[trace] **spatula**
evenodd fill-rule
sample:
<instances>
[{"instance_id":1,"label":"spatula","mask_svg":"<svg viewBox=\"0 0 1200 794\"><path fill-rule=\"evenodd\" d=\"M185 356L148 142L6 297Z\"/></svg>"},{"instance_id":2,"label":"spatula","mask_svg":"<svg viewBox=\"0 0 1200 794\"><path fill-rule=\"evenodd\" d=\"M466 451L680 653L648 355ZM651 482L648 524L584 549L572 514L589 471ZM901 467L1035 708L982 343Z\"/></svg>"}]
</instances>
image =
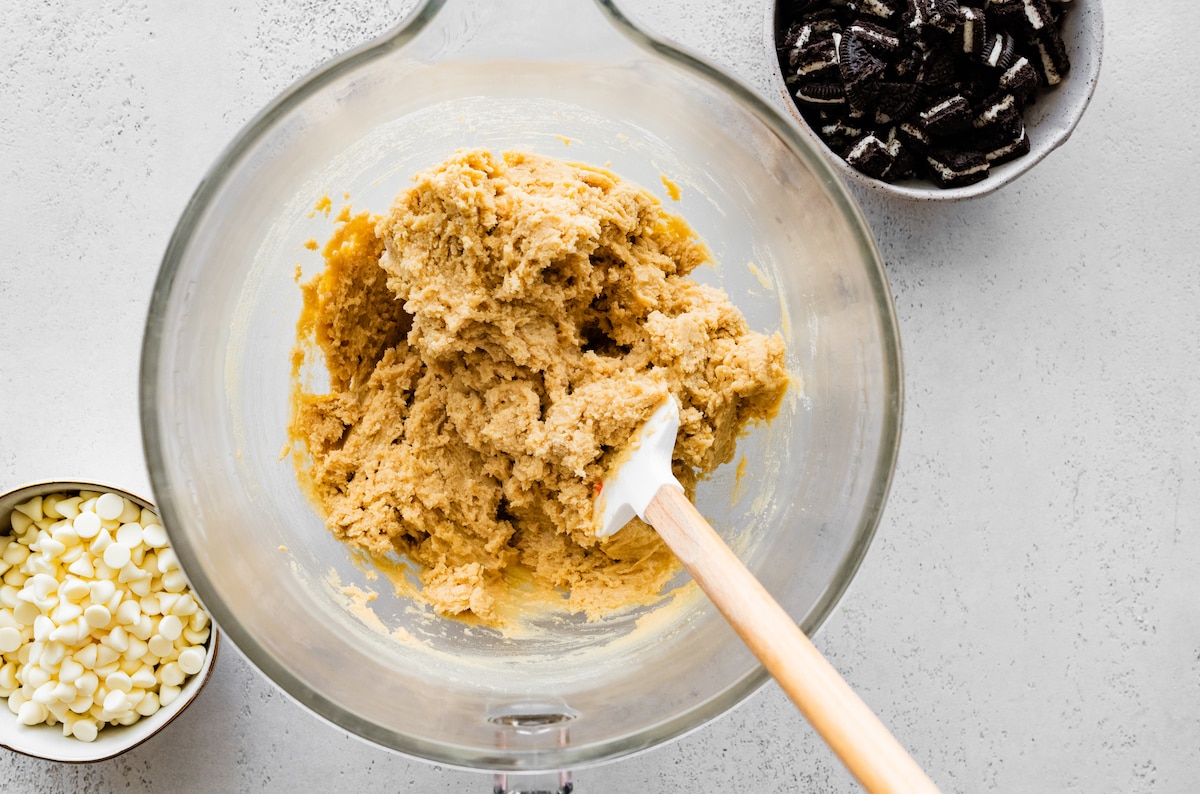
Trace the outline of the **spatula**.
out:
<instances>
[{"instance_id":1,"label":"spatula","mask_svg":"<svg viewBox=\"0 0 1200 794\"><path fill-rule=\"evenodd\" d=\"M636 515L655 528L686 569L776 681L859 782L870 794L936 794L938 789L881 722L703 518L685 495L670 466L679 423L679 405L672 396L645 423L601 486L594 505L601 524L597 535L606 536L618 531Z\"/></svg>"}]
</instances>

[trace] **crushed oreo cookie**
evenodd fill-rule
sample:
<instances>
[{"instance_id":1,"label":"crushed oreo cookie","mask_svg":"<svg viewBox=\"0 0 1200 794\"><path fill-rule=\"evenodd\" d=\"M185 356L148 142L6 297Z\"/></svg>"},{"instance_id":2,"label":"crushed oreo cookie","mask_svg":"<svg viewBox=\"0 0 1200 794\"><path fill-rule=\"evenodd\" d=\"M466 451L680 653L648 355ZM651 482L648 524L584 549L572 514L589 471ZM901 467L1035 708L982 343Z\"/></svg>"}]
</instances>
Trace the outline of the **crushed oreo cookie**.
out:
<instances>
[{"instance_id":1,"label":"crushed oreo cookie","mask_svg":"<svg viewBox=\"0 0 1200 794\"><path fill-rule=\"evenodd\" d=\"M987 178L990 167L1027 154L1031 145L1023 120L1024 110L1036 100L1039 91L1060 82L1071 68L1061 33L1062 18L1075 0L842 0L780 0L777 21L780 62L789 91L802 115L828 146L854 167L869 176L891 182L913 177L927 179L941 187L965 186Z\"/></svg>"}]
</instances>

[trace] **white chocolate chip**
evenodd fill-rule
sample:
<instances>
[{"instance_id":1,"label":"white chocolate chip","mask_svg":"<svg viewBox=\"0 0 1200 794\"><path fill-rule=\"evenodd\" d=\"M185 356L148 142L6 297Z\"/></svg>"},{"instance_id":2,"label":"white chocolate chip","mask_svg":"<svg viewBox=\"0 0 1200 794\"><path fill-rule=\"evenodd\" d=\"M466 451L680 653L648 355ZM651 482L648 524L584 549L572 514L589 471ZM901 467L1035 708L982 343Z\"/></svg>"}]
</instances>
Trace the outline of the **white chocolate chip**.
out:
<instances>
[{"instance_id":1,"label":"white chocolate chip","mask_svg":"<svg viewBox=\"0 0 1200 794\"><path fill-rule=\"evenodd\" d=\"M106 677L104 682L106 687L111 691L129 692L132 687L132 681L129 675L123 672L118 671Z\"/></svg>"},{"instance_id":2,"label":"white chocolate chip","mask_svg":"<svg viewBox=\"0 0 1200 794\"><path fill-rule=\"evenodd\" d=\"M172 641L172 642L180 637L183 629L183 622L177 615L169 615L162 618L158 626L158 631L160 635Z\"/></svg>"},{"instance_id":3,"label":"white chocolate chip","mask_svg":"<svg viewBox=\"0 0 1200 794\"><path fill-rule=\"evenodd\" d=\"M160 704L163 708L169 706L181 693L181 687L163 683L159 689L159 694Z\"/></svg>"},{"instance_id":4,"label":"white chocolate chip","mask_svg":"<svg viewBox=\"0 0 1200 794\"><path fill-rule=\"evenodd\" d=\"M38 614L33 623L34 639L38 642L43 642L48 639L49 635L56 627L53 621L47 615Z\"/></svg>"},{"instance_id":5,"label":"white chocolate chip","mask_svg":"<svg viewBox=\"0 0 1200 794\"><path fill-rule=\"evenodd\" d=\"M162 585L168 591L174 593L180 593L187 589L187 581L182 571L178 569L174 569L162 575Z\"/></svg>"},{"instance_id":6,"label":"white chocolate chip","mask_svg":"<svg viewBox=\"0 0 1200 794\"><path fill-rule=\"evenodd\" d=\"M149 652L160 658L165 657L174 649L174 645L173 640L168 639L160 634L154 634L148 641L148 648Z\"/></svg>"},{"instance_id":7,"label":"white chocolate chip","mask_svg":"<svg viewBox=\"0 0 1200 794\"><path fill-rule=\"evenodd\" d=\"M117 494L109 493L105 493L98 497L95 506L95 512L101 519L108 520L117 520L125 510L125 503L123 498Z\"/></svg>"},{"instance_id":8,"label":"white chocolate chip","mask_svg":"<svg viewBox=\"0 0 1200 794\"><path fill-rule=\"evenodd\" d=\"M17 718L19 722L25 725L36 725L46 721L48 712L44 705L31 700L22 703L17 712Z\"/></svg>"},{"instance_id":9,"label":"white chocolate chip","mask_svg":"<svg viewBox=\"0 0 1200 794\"><path fill-rule=\"evenodd\" d=\"M14 543L10 542L6 547L3 553L3 557L4 561L14 566L22 564L30 556L30 551L27 545L19 542Z\"/></svg>"},{"instance_id":10,"label":"white chocolate chip","mask_svg":"<svg viewBox=\"0 0 1200 794\"><path fill-rule=\"evenodd\" d=\"M74 519L72 525L79 538L86 540L94 539L101 532L101 519L93 513L89 512L80 512Z\"/></svg>"},{"instance_id":11,"label":"white chocolate chip","mask_svg":"<svg viewBox=\"0 0 1200 794\"><path fill-rule=\"evenodd\" d=\"M103 711L115 718L123 714L129 710L129 701L125 691L109 691L103 700Z\"/></svg>"},{"instance_id":12,"label":"white chocolate chip","mask_svg":"<svg viewBox=\"0 0 1200 794\"><path fill-rule=\"evenodd\" d=\"M138 523L141 515L141 508L138 504L126 498L123 501L123 509L117 520L124 524L131 523Z\"/></svg>"},{"instance_id":13,"label":"white chocolate chip","mask_svg":"<svg viewBox=\"0 0 1200 794\"><path fill-rule=\"evenodd\" d=\"M96 574L92 562L91 553L81 550L81 554L76 560L72 562L68 568L69 572L84 579L91 578Z\"/></svg>"},{"instance_id":14,"label":"white chocolate chip","mask_svg":"<svg viewBox=\"0 0 1200 794\"><path fill-rule=\"evenodd\" d=\"M132 687L127 694L127 696L131 709L136 710L137 707L147 694L145 689L134 687Z\"/></svg>"},{"instance_id":15,"label":"white chocolate chip","mask_svg":"<svg viewBox=\"0 0 1200 794\"><path fill-rule=\"evenodd\" d=\"M67 547L72 547L79 544L80 539L71 522L65 521L59 521L51 530L51 537L58 542L62 543Z\"/></svg>"},{"instance_id":16,"label":"white chocolate chip","mask_svg":"<svg viewBox=\"0 0 1200 794\"><path fill-rule=\"evenodd\" d=\"M131 676L132 686L145 690L150 690L154 688L158 682L153 667L143 663Z\"/></svg>"},{"instance_id":17,"label":"white chocolate chip","mask_svg":"<svg viewBox=\"0 0 1200 794\"><path fill-rule=\"evenodd\" d=\"M77 604L61 599L57 606L53 608L51 616L56 625L61 627L65 624L73 621L83 613L83 608Z\"/></svg>"},{"instance_id":18,"label":"white chocolate chip","mask_svg":"<svg viewBox=\"0 0 1200 794\"><path fill-rule=\"evenodd\" d=\"M131 635L144 642L148 640L153 633L154 629L153 621L149 615L142 614L135 623L131 624L128 629Z\"/></svg>"},{"instance_id":19,"label":"white chocolate chip","mask_svg":"<svg viewBox=\"0 0 1200 794\"><path fill-rule=\"evenodd\" d=\"M95 672L87 671L76 680L75 684L77 691L80 695L89 696L93 695L97 691L99 684L99 678Z\"/></svg>"},{"instance_id":20,"label":"white chocolate chip","mask_svg":"<svg viewBox=\"0 0 1200 794\"><path fill-rule=\"evenodd\" d=\"M136 623L141 614L140 606L138 601L131 599L122 601L115 615L118 623L123 626L127 626Z\"/></svg>"},{"instance_id":21,"label":"white chocolate chip","mask_svg":"<svg viewBox=\"0 0 1200 794\"><path fill-rule=\"evenodd\" d=\"M72 658L87 670L94 668L97 660L97 645L93 643L89 643L74 652Z\"/></svg>"},{"instance_id":22,"label":"white chocolate chip","mask_svg":"<svg viewBox=\"0 0 1200 794\"><path fill-rule=\"evenodd\" d=\"M31 554L25 563L24 570L30 576L38 574L53 575L60 566L51 558L41 554Z\"/></svg>"},{"instance_id":23,"label":"white chocolate chip","mask_svg":"<svg viewBox=\"0 0 1200 794\"><path fill-rule=\"evenodd\" d=\"M161 525L156 523L142 526L143 539L146 545L156 549L165 547L168 541L167 533Z\"/></svg>"},{"instance_id":24,"label":"white chocolate chip","mask_svg":"<svg viewBox=\"0 0 1200 794\"><path fill-rule=\"evenodd\" d=\"M67 602L77 603L82 599L90 594L90 588L88 584L79 578L73 576L65 579L58 589L60 597Z\"/></svg>"},{"instance_id":25,"label":"white chocolate chip","mask_svg":"<svg viewBox=\"0 0 1200 794\"><path fill-rule=\"evenodd\" d=\"M63 645L64 649L68 646L74 646L90 633L90 628L85 623L82 629L74 619L69 622L64 623L57 626L49 635L49 639L53 642L59 643Z\"/></svg>"},{"instance_id":26,"label":"white chocolate chip","mask_svg":"<svg viewBox=\"0 0 1200 794\"><path fill-rule=\"evenodd\" d=\"M35 689L50 681L50 673L41 667L33 665L25 668L24 682L26 686Z\"/></svg>"},{"instance_id":27,"label":"white chocolate chip","mask_svg":"<svg viewBox=\"0 0 1200 794\"><path fill-rule=\"evenodd\" d=\"M92 555L98 557L102 556L107 547L113 543L112 538L108 531L102 528L98 528L87 549L92 553ZM87 537L82 533L80 533L81 538ZM81 515L93 515L88 513Z\"/></svg>"},{"instance_id":28,"label":"white chocolate chip","mask_svg":"<svg viewBox=\"0 0 1200 794\"><path fill-rule=\"evenodd\" d=\"M154 692L147 692L145 696L141 701L136 708L137 713L142 716L151 716L159 710L160 706L159 696Z\"/></svg>"},{"instance_id":29,"label":"white chocolate chip","mask_svg":"<svg viewBox=\"0 0 1200 794\"><path fill-rule=\"evenodd\" d=\"M51 638L44 646L39 662L43 667L54 668L59 666L67 654L67 648L65 643Z\"/></svg>"},{"instance_id":30,"label":"white chocolate chip","mask_svg":"<svg viewBox=\"0 0 1200 794\"><path fill-rule=\"evenodd\" d=\"M178 661L178 665L182 672L188 675L193 675L197 673L202 669L206 656L205 649L201 646L191 646L180 652Z\"/></svg>"},{"instance_id":31,"label":"white chocolate chip","mask_svg":"<svg viewBox=\"0 0 1200 794\"><path fill-rule=\"evenodd\" d=\"M61 557L66 550L66 545L56 540L51 536L48 535L39 539L39 550L44 555L51 558Z\"/></svg>"},{"instance_id":32,"label":"white chocolate chip","mask_svg":"<svg viewBox=\"0 0 1200 794\"><path fill-rule=\"evenodd\" d=\"M62 494L51 494L43 497L42 508L43 518L59 518L62 516L56 508L57 503L64 497Z\"/></svg>"},{"instance_id":33,"label":"white chocolate chip","mask_svg":"<svg viewBox=\"0 0 1200 794\"><path fill-rule=\"evenodd\" d=\"M13 609L15 619L24 626L32 626L36 619L40 615L40 611L36 605L31 602L22 600L18 602Z\"/></svg>"},{"instance_id":34,"label":"white chocolate chip","mask_svg":"<svg viewBox=\"0 0 1200 794\"><path fill-rule=\"evenodd\" d=\"M73 656L63 660L60 667L59 674L60 680L74 684L85 672L84 667Z\"/></svg>"},{"instance_id":35,"label":"white chocolate chip","mask_svg":"<svg viewBox=\"0 0 1200 794\"><path fill-rule=\"evenodd\" d=\"M132 668L136 670L141 663L140 660L148 651L148 646L147 642L131 635L129 641L129 646L123 655Z\"/></svg>"},{"instance_id":36,"label":"white chocolate chip","mask_svg":"<svg viewBox=\"0 0 1200 794\"><path fill-rule=\"evenodd\" d=\"M132 549L143 544L144 534L141 526L135 523L127 523L122 525L117 529L115 537L118 542Z\"/></svg>"},{"instance_id":37,"label":"white chocolate chip","mask_svg":"<svg viewBox=\"0 0 1200 794\"><path fill-rule=\"evenodd\" d=\"M102 629L107 627L112 618L112 616L107 607L102 604L94 604L86 608L84 612L84 617L88 625L94 629Z\"/></svg>"},{"instance_id":38,"label":"white chocolate chip","mask_svg":"<svg viewBox=\"0 0 1200 794\"><path fill-rule=\"evenodd\" d=\"M0 628L0 652L5 653L11 653L17 651L22 643L21 633L18 629L11 627Z\"/></svg>"},{"instance_id":39,"label":"white chocolate chip","mask_svg":"<svg viewBox=\"0 0 1200 794\"><path fill-rule=\"evenodd\" d=\"M37 688L31 696L31 701L44 705L48 705L55 700L54 693L58 682L53 680L49 680Z\"/></svg>"},{"instance_id":40,"label":"white chocolate chip","mask_svg":"<svg viewBox=\"0 0 1200 794\"><path fill-rule=\"evenodd\" d=\"M159 680L164 684L174 686L180 686L186 677L180 665L176 662L168 662L161 667L158 674Z\"/></svg>"},{"instance_id":41,"label":"white chocolate chip","mask_svg":"<svg viewBox=\"0 0 1200 794\"><path fill-rule=\"evenodd\" d=\"M78 496L61 499L55 504L55 510L63 519L72 520L80 514L79 504L83 501Z\"/></svg>"},{"instance_id":42,"label":"white chocolate chip","mask_svg":"<svg viewBox=\"0 0 1200 794\"><path fill-rule=\"evenodd\" d=\"M115 584L109 580L101 580L89 583L90 592L93 603L98 604L106 604L113 596L117 592Z\"/></svg>"},{"instance_id":43,"label":"white chocolate chip","mask_svg":"<svg viewBox=\"0 0 1200 794\"><path fill-rule=\"evenodd\" d=\"M37 603L44 602L51 595L57 592L58 582L54 576L42 573L39 573L32 576L27 582L26 587L31 590L35 597L33 600Z\"/></svg>"},{"instance_id":44,"label":"white chocolate chip","mask_svg":"<svg viewBox=\"0 0 1200 794\"><path fill-rule=\"evenodd\" d=\"M100 643L96 645L96 660L93 668L99 675L99 671L110 666L116 662L120 656L120 652L111 647L111 645L102 639ZM110 637L112 632L119 631L119 625L110 631Z\"/></svg>"},{"instance_id":45,"label":"white chocolate chip","mask_svg":"<svg viewBox=\"0 0 1200 794\"><path fill-rule=\"evenodd\" d=\"M22 504L15 506L14 510L26 516L32 520L41 520L44 516L42 509L43 497L38 496Z\"/></svg>"},{"instance_id":46,"label":"white chocolate chip","mask_svg":"<svg viewBox=\"0 0 1200 794\"><path fill-rule=\"evenodd\" d=\"M185 628L182 634L183 639L188 643L192 645L205 645L210 635L210 630L206 628L198 630L194 630L190 628Z\"/></svg>"},{"instance_id":47,"label":"white chocolate chip","mask_svg":"<svg viewBox=\"0 0 1200 794\"><path fill-rule=\"evenodd\" d=\"M194 599L191 595L185 593L179 597L169 609L170 614L178 615L182 618L187 618L198 613L199 608Z\"/></svg>"},{"instance_id":48,"label":"white chocolate chip","mask_svg":"<svg viewBox=\"0 0 1200 794\"><path fill-rule=\"evenodd\" d=\"M46 705L49 713L54 719L47 718L47 724L54 725L56 721L61 721L66 718L69 710L69 704L56 701L52 701Z\"/></svg>"},{"instance_id":49,"label":"white chocolate chip","mask_svg":"<svg viewBox=\"0 0 1200 794\"><path fill-rule=\"evenodd\" d=\"M157 569L160 574L165 574L179 568L178 559L172 549L164 549L157 554Z\"/></svg>"},{"instance_id":50,"label":"white chocolate chip","mask_svg":"<svg viewBox=\"0 0 1200 794\"><path fill-rule=\"evenodd\" d=\"M118 582L124 584L130 584L145 579L151 579L153 575L150 573L141 569L129 559L121 568L117 577ZM113 544L124 549L125 547L120 544Z\"/></svg>"},{"instance_id":51,"label":"white chocolate chip","mask_svg":"<svg viewBox=\"0 0 1200 794\"><path fill-rule=\"evenodd\" d=\"M175 610L178 603L183 596L180 594L165 592L161 592L156 597L161 615L174 614L178 614Z\"/></svg>"},{"instance_id":52,"label":"white chocolate chip","mask_svg":"<svg viewBox=\"0 0 1200 794\"><path fill-rule=\"evenodd\" d=\"M106 565L114 569L120 569L130 562L131 555L129 546L119 542L113 542L104 549L103 556Z\"/></svg>"},{"instance_id":53,"label":"white chocolate chip","mask_svg":"<svg viewBox=\"0 0 1200 794\"><path fill-rule=\"evenodd\" d=\"M102 645L106 645L118 655L122 654L129 648L129 638L127 632L120 624L111 629L107 637L101 640Z\"/></svg>"},{"instance_id":54,"label":"white chocolate chip","mask_svg":"<svg viewBox=\"0 0 1200 794\"><path fill-rule=\"evenodd\" d=\"M97 738L98 730L96 723L92 719L80 718L74 725L72 731L72 735L84 742L92 742Z\"/></svg>"}]
</instances>

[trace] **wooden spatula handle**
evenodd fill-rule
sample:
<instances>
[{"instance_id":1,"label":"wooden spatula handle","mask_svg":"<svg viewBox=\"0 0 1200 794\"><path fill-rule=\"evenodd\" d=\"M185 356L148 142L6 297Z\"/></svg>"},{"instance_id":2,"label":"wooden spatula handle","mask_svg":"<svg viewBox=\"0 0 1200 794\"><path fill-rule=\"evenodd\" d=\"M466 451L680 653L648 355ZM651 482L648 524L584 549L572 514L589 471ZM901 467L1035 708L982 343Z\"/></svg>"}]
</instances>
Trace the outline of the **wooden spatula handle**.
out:
<instances>
[{"instance_id":1,"label":"wooden spatula handle","mask_svg":"<svg viewBox=\"0 0 1200 794\"><path fill-rule=\"evenodd\" d=\"M798 708L867 791L873 794L937 794L938 788L794 622L734 554L678 488L664 485L646 508L645 517Z\"/></svg>"}]
</instances>

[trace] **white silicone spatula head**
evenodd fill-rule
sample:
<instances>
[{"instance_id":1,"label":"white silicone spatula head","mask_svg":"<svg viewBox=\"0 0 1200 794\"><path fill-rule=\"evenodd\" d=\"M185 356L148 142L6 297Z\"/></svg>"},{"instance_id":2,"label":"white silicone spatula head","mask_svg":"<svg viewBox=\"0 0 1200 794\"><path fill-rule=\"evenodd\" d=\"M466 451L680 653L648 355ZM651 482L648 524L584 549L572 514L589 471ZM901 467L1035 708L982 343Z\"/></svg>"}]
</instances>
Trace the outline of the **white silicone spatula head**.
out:
<instances>
[{"instance_id":1,"label":"white silicone spatula head","mask_svg":"<svg viewBox=\"0 0 1200 794\"><path fill-rule=\"evenodd\" d=\"M603 482L595 501L594 511L599 519L598 537L608 536L623 528L635 515L645 519L645 509L663 485L672 485L683 490L671 469L671 462L680 420L678 402L672 395L655 411L631 441L629 448L620 456Z\"/></svg>"}]
</instances>

